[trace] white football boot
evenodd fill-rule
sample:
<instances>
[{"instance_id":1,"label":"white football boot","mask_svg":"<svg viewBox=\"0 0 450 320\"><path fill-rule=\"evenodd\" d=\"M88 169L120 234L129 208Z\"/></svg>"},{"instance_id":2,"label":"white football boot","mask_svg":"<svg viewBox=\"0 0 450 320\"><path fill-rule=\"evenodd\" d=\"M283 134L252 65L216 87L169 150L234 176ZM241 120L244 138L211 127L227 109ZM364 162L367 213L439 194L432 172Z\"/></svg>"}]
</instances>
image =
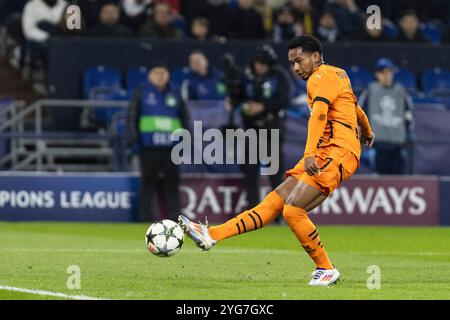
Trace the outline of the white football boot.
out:
<instances>
[{"instance_id":1,"label":"white football boot","mask_svg":"<svg viewBox=\"0 0 450 320\"><path fill-rule=\"evenodd\" d=\"M335 268L333 269L329 269L317 268L312 274L312 279L309 283L310 286L329 286L336 283L339 279L340 275L339 271Z\"/></svg>"},{"instance_id":2,"label":"white football boot","mask_svg":"<svg viewBox=\"0 0 450 320\"><path fill-rule=\"evenodd\" d=\"M198 224L191 221L186 217L181 214L178 218L178 222L186 234L195 242L198 247L204 251L210 250L217 242L216 240L212 239L209 233L208 228L208 223L206 219L205 224L199 223Z\"/></svg>"}]
</instances>

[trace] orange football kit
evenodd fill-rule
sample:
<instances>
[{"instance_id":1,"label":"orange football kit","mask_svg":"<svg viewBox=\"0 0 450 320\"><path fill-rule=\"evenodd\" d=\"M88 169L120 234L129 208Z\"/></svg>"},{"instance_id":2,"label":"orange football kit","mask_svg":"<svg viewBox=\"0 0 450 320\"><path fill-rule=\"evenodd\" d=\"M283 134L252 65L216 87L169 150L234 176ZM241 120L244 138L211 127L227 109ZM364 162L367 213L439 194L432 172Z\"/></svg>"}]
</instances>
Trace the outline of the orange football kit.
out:
<instances>
[{"instance_id":1,"label":"orange football kit","mask_svg":"<svg viewBox=\"0 0 450 320\"><path fill-rule=\"evenodd\" d=\"M361 148L358 125L366 136L372 135L372 131L366 115L358 105L352 90L350 80L344 70L333 66L322 64L314 70L307 83L308 106L310 106L311 116L308 123L308 135L303 159L292 169L286 172L286 176L292 176L327 195L331 194L342 182L350 178L358 168ZM218 226L212 226L208 230L213 240L220 240L261 228L272 221L281 211L302 246L315 263L317 268L332 269L333 266L322 243L317 229L304 209L285 204L283 198L272 190L261 203ZM321 170L312 176L304 171L304 159L313 156L315 157Z\"/></svg>"},{"instance_id":2,"label":"orange football kit","mask_svg":"<svg viewBox=\"0 0 450 320\"><path fill-rule=\"evenodd\" d=\"M371 129L365 114L357 104L357 100L353 93L350 81L345 71L339 68L323 64L310 76L307 85L308 104L310 107L311 115L308 125L308 136L303 159L291 170L287 171L286 176L291 175L328 195L343 181L347 180L358 169L361 150L358 128L358 122L366 134L371 134ZM304 158L315 156L321 170L315 176L309 176L304 170Z\"/></svg>"}]
</instances>

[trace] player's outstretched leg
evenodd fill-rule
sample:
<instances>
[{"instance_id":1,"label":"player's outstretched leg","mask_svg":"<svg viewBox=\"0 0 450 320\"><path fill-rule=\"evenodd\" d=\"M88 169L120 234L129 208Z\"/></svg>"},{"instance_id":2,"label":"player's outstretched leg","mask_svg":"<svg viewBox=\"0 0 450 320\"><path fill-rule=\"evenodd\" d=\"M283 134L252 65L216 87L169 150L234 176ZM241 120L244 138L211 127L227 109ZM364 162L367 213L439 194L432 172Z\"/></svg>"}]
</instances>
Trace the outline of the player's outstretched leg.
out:
<instances>
[{"instance_id":1,"label":"player's outstretched leg","mask_svg":"<svg viewBox=\"0 0 450 320\"><path fill-rule=\"evenodd\" d=\"M289 226L305 250L314 262L316 266L316 270L312 273L312 279L308 284L315 286L327 286L333 284L339 279L340 275L338 271L331 262L320 238L319 233L315 225L308 217L308 212L312 210L325 200L327 196L318 190L301 181L299 181L288 198L283 209L283 215Z\"/></svg>"},{"instance_id":2,"label":"player's outstretched leg","mask_svg":"<svg viewBox=\"0 0 450 320\"><path fill-rule=\"evenodd\" d=\"M291 192L293 188L297 183L296 179L292 177L288 177L275 191L270 192L262 202L253 208L244 212L220 225L207 228L207 225L194 223L184 216L179 216L179 222L186 233L202 250L209 250L219 241L237 235L259 229L268 224L282 211L285 201Z\"/></svg>"}]
</instances>

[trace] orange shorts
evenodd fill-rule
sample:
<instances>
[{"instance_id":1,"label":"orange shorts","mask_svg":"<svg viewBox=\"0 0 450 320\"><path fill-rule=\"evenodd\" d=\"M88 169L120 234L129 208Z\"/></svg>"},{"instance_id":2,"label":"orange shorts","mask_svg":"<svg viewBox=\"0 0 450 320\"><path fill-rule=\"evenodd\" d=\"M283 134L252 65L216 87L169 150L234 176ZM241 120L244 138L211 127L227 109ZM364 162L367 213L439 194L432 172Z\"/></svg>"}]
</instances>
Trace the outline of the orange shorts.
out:
<instances>
[{"instance_id":1,"label":"orange shorts","mask_svg":"<svg viewBox=\"0 0 450 320\"><path fill-rule=\"evenodd\" d=\"M304 182L319 190L327 195L329 195L344 181L350 178L355 172L359 166L359 160L353 153L346 149L335 145L328 145L330 146L319 147L316 151L315 156L321 171L312 176L308 175L304 170L304 158L301 159L294 168L286 172L286 177L291 176L295 177L296 179Z\"/></svg>"}]
</instances>

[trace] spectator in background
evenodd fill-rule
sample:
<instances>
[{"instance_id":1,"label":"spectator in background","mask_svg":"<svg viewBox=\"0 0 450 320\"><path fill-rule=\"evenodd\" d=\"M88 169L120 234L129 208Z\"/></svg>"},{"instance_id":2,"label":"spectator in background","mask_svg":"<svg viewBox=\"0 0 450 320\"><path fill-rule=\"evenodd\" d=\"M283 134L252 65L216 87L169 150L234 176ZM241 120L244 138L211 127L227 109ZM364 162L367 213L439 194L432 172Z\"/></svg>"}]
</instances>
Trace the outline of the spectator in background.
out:
<instances>
[{"instance_id":1,"label":"spectator in background","mask_svg":"<svg viewBox=\"0 0 450 320\"><path fill-rule=\"evenodd\" d=\"M410 10L403 13L399 21L399 28L400 26L399 34L395 40L403 42L426 42L428 41L419 29L419 23L420 25L419 19L417 15L414 10Z\"/></svg>"},{"instance_id":2,"label":"spectator in background","mask_svg":"<svg viewBox=\"0 0 450 320\"><path fill-rule=\"evenodd\" d=\"M296 19L303 27L304 33L309 34L313 34L316 28L318 19L318 13L312 5L310 0L290 0L289 5Z\"/></svg>"},{"instance_id":3,"label":"spectator in background","mask_svg":"<svg viewBox=\"0 0 450 320\"><path fill-rule=\"evenodd\" d=\"M182 37L182 32L176 28L173 24L175 17L172 12L169 4L163 2L155 5L153 15L147 21L140 29L139 34L141 36L145 36L164 39L178 39Z\"/></svg>"},{"instance_id":4,"label":"spectator in background","mask_svg":"<svg viewBox=\"0 0 450 320\"><path fill-rule=\"evenodd\" d=\"M361 41L383 42L384 42L392 40L385 34L384 30L384 26L385 25L381 24L381 28L368 28L367 24L365 22L364 27L364 28L361 35Z\"/></svg>"},{"instance_id":5,"label":"spectator in background","mask_svg":"<svg viewBox=\"0 0 450 320\"><path fill-rule=\"evenodd\" d=\"M99 18L99 23L92 28L89 33L93 36L110 37L124 37L133 35L131 30L126 26L119 23L120 16L120 12L119 8L115 3L109 3L102 6L100 11Z\"/></svg>"},{"instance_id":6,"label":"spectator in background","mask_svg":"<svg viewBox=\"0 0 450 320\"><path fill-rule=\"evenodd\" d=\"M195 49L189 56L189 67L190 71L187 76L182 85L182 95L184 101L201 100L225 100L226 90L225 85L221 78L223 78L220 72L212 68L211 67L207 58L203 52Z\"/></svg>"},{"instance_id":7,"label":"spectator in background","mask_svg":"<svg viewBox=\"0 0 450 320\"><path fill-rule=\"evenodd\" d=\"M254 8L254 0L239 0L238 4L238 8L234 9L231 14L230 28L231 28L229 36L235 39L261 39L265 38L265 31L261 15Z\"/></svg>"},{"instance_id":8,"label":"spectator in background","mask_svg":"<svg viewBox=\"0 0 450 320\"><path fill-rule=\"evenodd\" d=\"M361 95L359 102L360 106L365 106L367 114L377 139L374 146L376 153L375 161L376 163L376 171L380 174L401 174L405 173L405 159L403 154L409 138L409 129L412 118L411 110L412 108L412 100L403 86L394 82L394 74L395 66L391 59L387 58L383 58L377 61L375 68L375 72L376 82L371 83L368 87Z\"/></svg>"},{"instance_id":9,"label":"spectator in background","mask_svg":"<svg viewBox=\"0 0 450 320\"><path fill-rule=\"evenodd\" d=\"M340 33L342 39L354 39L358 37L363 27L364 21L363 13L359 9L356 4L354 0L334 0L325 7L327 11L331 12L334 17L336 21L337 27Z\"/></svg>"},{"instance_id":10,"label":"spectator in background","mask_svg":"<svg viewBox=\"0 0 450 320\"><path fill-rule=\"evenodd\" d=\"M182 12L189 26L192 25L193 20L198 17L204 17L208 20L209 26L209 33L211 38L223 39L228 37L230 29L231 10L228 4L227 0L189 0L181 2L182 8Z\"/></svg>"},{"instance_id":11,"label":"spectator in background","mask_svg":"<svg viewBox=\"0 0 450 320\"><path fill-rule=\"evenodd\" d=\"M178 16L180 13L181 6L179 0L154 0L155 4L162 3L167 3L169 6L171 10L171 14L175 16Z\"/></svg>"},{"instance_id":12,"label":"spectator in background","mask_svg":"<svg viewBox=\"0 0 450 320\"><path fill-rule=\"evenodd\" d=\"M127 25L136 35L141 26L145 21L147 17L151 12L151 8L154 0L121 0L121 6L123 14L122 15L122 19L125 25Z\"/></svg>"},{"instance_id":13,"label":"spectator in background","mask_svg":"<svg viewBox=\"0 0 450 320\"><path fill-rule=\"evenodd\" d=\"M331 12L324 12L321 16L319 20L319 24L315 36L322 41L331 43L341 39L340 31L336 22L335 18Z\"/></svg>"},{"instance_id":14,"label":"spectator in background","mask_svg":"<svg viewBox=\"0 0 450 320\"><path fill-rule=\"evenodd\" d=\"M269 177L272 187L280 184L283 179L284 171L283 169L284 163L283 151L285 126L285 112L290 103L291 95L291 84L288 72L278 63L277 55L273 48L267 45L265 45L255 51L249 70L246 72L245 101L242 106L241 111L244 129L277 129L279 133L278 147L279 171ZM251 164L249 160L250 147L245 143L245 164L241 165L241 169L245 176L244 180L244 184L247 195L248 206L251 207L260 201L259 187L260 164ZM257 143L263 144L267 142L267 146L268 153L273 155L271 148L272 143L262 140ZM227 107L231 112L231 107Z\"/></svg>"},{"instance_id":15,"label":"spectator in background","mask_svg":"<svg viewBox=\"0 0 450 320\"><path fill-rule=\"evenodd\" d=\"M281 42L285 40L289 40L295 37L295 36L303 34L303 28L300 22L296 21L294 16L291 10L287 5L279 10L276 16L276 20L273 29L273 38L274 42Z\"/></svg>"},{"instance_id":16,"label":"spectator in background","mask_svg":"<svg viewBox=\"0 0 450 320\"><path fill-rule=\"evenodd\" d=\"M80 7L84 21L88 30L95 25L98 24L98 16L99 18L101 8L106 4L111 3L118 4L120 0L76 0L76 4Z\"/></svg>"},{"instance_id":17,"label":"spectator in background","mask_svg":"<svg viewBox=\"0 0 450 320\"><path fill-rule=\"evenodd\" d=\"M149 72L147 82L140 88L135 91L131 111L134 122L131 126L133 135L137 138L140 148L140 169L141 173L139 199L139 211L140 221L147 222L159 218L152 214L155 210L152 206L158 182L163 184L162 191L169 216L168 218L176 221L177 217L180 212L179 187L180 182L179 167L172 162L171 151L175 143L170 139L171 135L176 129L185 127L186 117L184 105L177 88L173 87L169 82L170 75L167 66L161 63L156 63Z\"/></svg>"},{"instance_id":18,"label":"spectator in background","mask_svg":"<svg viewBox=\"0 0 450 320\"><path fill-rule=\"evenodd\" d=\"M207 19L203 17L198 17L193 20L191 25L190 32L192 38L198 40L207 40L209 35L209 23Z\"/></svg>"},{"instance_id":19,"label":"spectator in background","mask_svg":"<svg viewBox=\"0 0 450 320\"><path fill-rule=\"evenodd\" d=\"M56 35L59 31L59 24L64 10L68 4L65 0L30 0L24 7L22 18L22 29L26 41L32 64L34 64L40 61L46 66L46 59L47 41L51 35Z\"/></svg>"}]
</instances>

